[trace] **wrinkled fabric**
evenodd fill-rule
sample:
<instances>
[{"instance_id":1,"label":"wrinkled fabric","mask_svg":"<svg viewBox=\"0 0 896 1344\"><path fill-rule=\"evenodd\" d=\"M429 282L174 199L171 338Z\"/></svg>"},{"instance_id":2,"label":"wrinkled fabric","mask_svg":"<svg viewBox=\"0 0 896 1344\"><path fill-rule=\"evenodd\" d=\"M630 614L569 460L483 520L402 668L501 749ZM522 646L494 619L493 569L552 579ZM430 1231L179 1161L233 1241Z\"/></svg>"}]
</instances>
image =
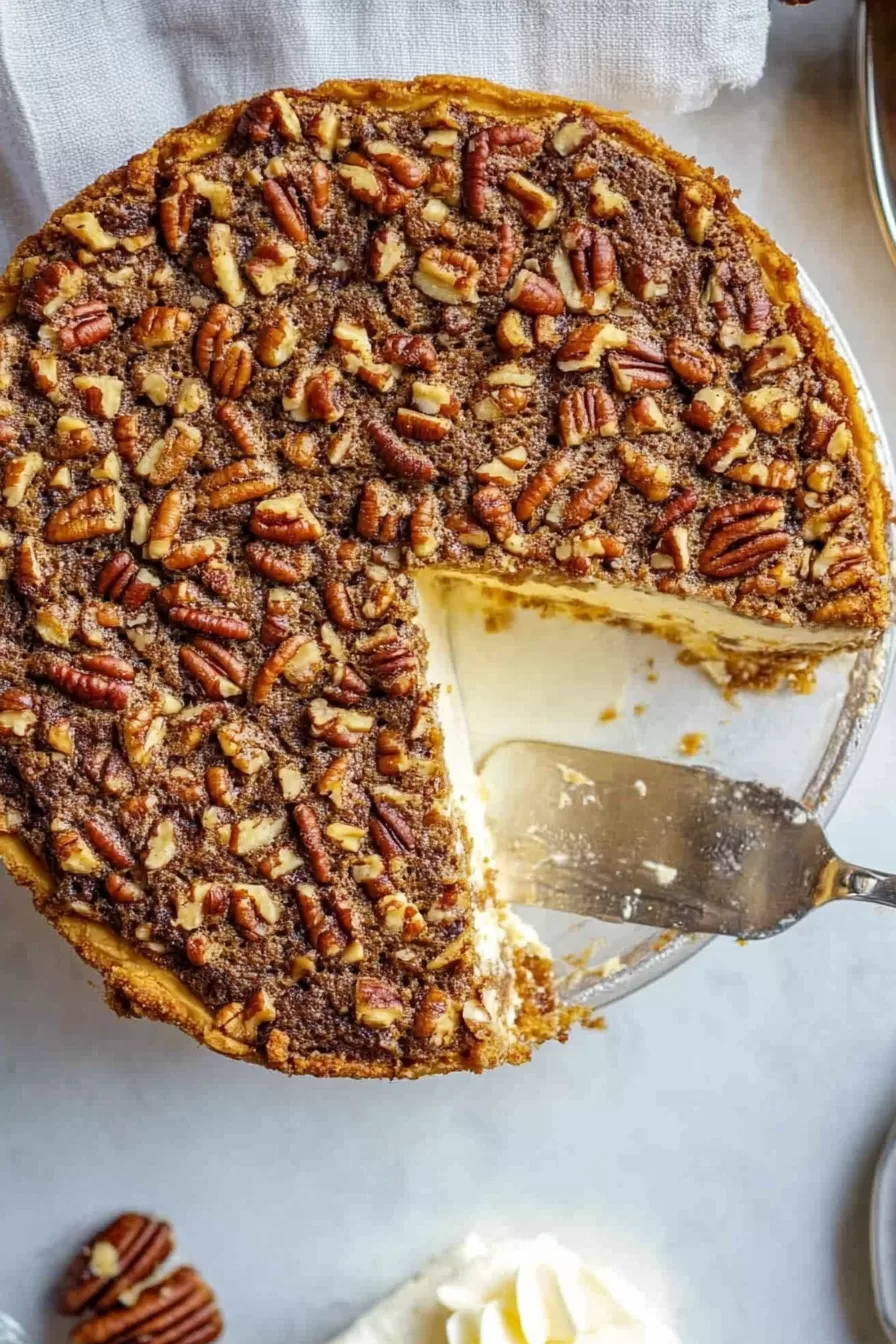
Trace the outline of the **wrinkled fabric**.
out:
<instances>
[{"instance_id":1,"label":"wrinkled fabric","mask_svg":"<svg viewBox=\"0 0 896 1344\"><path fill-rule=\"evenodd\" d=\"M421 73L461 73L632 109L692 110L708 105L721 87L748 88L762 75L769 18L767 0L250 0L0 0L0 96L3 114L0 142L4 183L0 211L5 254L55 208L104 171L116 167L167 130L212 107L279 85L308 87L330 76L407 78Z\"/></svg>"}]
</instances>

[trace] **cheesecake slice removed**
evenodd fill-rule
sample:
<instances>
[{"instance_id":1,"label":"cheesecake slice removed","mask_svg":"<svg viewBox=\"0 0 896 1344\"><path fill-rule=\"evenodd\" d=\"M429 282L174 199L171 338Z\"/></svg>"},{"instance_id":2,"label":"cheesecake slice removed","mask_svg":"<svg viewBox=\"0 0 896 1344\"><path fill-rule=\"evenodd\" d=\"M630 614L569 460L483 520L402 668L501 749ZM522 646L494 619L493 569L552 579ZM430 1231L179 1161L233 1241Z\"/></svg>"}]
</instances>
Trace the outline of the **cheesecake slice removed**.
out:
<instances>
[{"instance_id":1,"label":"cheesecake slice removed","mask_svg":"<svg viewBox=\"0 0 896 1344\"><path fill-rule=\"evenodd\" d=\"M0 329L0 850L45 915L103 977L114 1008L171 1021L216 1050L286 1072L363 1077L406 1076L516 1062L567 1026L552 994L549 953L499 899L439 597L446 581L634 623L680 641L722 681L762 684L802 676L818 656L875 642L889 618L885 491L851 377L818 319L801 299L793 265L735 205L730 187L620 114L460 78L430 77L408 83L334 82L309 92L279 90L209 113L86 189L18 248L3 277Z\"/></svg>"}]
</instances>

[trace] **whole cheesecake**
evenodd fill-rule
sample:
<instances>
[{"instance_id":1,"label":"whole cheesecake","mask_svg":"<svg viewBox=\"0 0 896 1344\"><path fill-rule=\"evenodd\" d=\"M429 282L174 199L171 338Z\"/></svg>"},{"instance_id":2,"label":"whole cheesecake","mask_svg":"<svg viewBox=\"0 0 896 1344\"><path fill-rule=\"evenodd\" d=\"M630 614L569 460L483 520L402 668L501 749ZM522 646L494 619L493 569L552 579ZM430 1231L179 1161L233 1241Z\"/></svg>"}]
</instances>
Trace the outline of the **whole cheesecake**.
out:
<instances>
[{"instance_id":1,"label":"whole cheesecake","mask_svg":"<svg viewBox=\"0 0 896 1344\"><path fill-rule=\"evenodd\" d=\"M103 976L114 1008L172 1021L218 1051L295 1073L402 1076L523 1061L535 1042L562 1032L546 951L498 899L442 617L440 583L466 581L639 623L681 640L721 678L771 682L829 651L873 642L888 619L886 500L854 387L825 330L801 300L792 263L735 207L729 186L615 112L462 78L429 77L409 83L330 83L308 93L282 89L203 116L84 191L18 248L2 279L0 442L2 446L0 759L4 861L56 927Z\"/></svg>"}]
</instances>

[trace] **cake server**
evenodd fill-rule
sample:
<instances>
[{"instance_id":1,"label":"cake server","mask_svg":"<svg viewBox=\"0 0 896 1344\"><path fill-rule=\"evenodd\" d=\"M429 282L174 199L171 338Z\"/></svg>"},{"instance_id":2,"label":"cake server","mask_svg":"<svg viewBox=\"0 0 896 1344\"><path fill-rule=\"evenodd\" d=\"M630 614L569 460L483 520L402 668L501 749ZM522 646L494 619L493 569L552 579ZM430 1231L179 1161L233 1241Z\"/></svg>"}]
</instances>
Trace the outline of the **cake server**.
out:
<instances>
[{"instance_id":1,"label":"cake server","mask_svg":"<svg viewBox=\"0 0 896 1344\"><path fill-rule=\"evenodd\" d=\"M896 877L843 862L832 850L818 821L798 802L763 784L727 779L713 770L600 751L529 741L509 741L492 748L479 767L503 897L515 903L547 907L579 915L686 932L724 934L753 940L781 932L821 905L842 897L896 906Z\"/></svg>"}]
</instances>

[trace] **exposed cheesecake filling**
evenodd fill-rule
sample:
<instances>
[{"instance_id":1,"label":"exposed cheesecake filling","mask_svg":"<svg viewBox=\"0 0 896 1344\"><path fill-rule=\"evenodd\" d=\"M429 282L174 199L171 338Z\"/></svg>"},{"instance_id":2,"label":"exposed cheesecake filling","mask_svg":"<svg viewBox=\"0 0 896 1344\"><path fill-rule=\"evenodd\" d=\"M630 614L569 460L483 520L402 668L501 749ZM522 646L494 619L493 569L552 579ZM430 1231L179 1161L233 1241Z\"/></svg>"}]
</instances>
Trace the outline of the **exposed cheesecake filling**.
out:
<instances>
[{"instance_id":1,"label":"exposed cheesecake filling","mask_svg":"<svg viewBox=\"0 0 896 1344\"><path fill-rule=\"evenodd\" d=\"M845 627L794 626L770 621L759 621L695 598L618 585L596 578L583 585L565 585L531 578L512 583L500 574L463 570L440 573L434 582L443 589L452 586L485 602L532 605L575 618L585 617L636 627L680 645L719 686L745 685L770 686L783 676L790 676L800 688L811 689L811 676L807 676L818 659L830 653L852 649L873 641L874 633Z\"/></svg>"},{"instance_id":2,"label":"exposed cheesecake filling","mask_svg":"<svg viewBox=\"0 0 896 1344\"><path fill-rule=\"evenodd\" d=\"M550 953L535 933L500 898L500 876L493 864L493 844L488 828L452 649L442 583L436 575L424 575L416 586L419 606L417 621L426 641L427 678L434 691L433 711L442 735L443 764L450 783L450 810L456 822L459 843L464 847L473 902L472 925L473 952L480 996L495 1021L503 1023L505 1032L511 1033L521 1004L514 969L517 954L549 963Z\"/></svg>"},{"instance_id":3,"label":"exposed cheesecake filling","mask_svg":"<svg viewBox=\"0 0 896 1344\"><path fill-rule=\"evenodd\" d=\"M532 600L550 607L587 608L596 618L630 622L683 645L702 658L711 658L726 650L775 653L780 651L822 653L871 641L877 635L843 627L795 627L746 617L697 599L615 585L599 578L577 587L531 579L510 583L503 577L484 572L456 571L439 575L441 583L469 584L506 597Z\"/></svg>"}]
</instances>

